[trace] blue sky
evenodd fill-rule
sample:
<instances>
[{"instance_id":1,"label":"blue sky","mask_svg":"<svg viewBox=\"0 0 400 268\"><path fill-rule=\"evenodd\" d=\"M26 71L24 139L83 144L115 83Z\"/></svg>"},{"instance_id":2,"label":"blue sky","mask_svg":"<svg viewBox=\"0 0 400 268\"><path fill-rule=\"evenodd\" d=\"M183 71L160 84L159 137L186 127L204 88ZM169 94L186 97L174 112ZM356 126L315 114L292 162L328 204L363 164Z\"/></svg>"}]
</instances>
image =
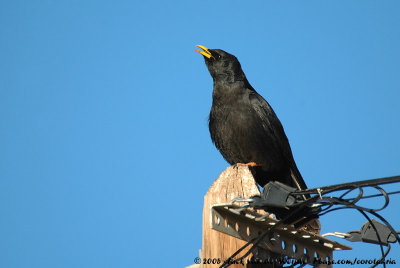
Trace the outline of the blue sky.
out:
<instances>
[{"instance_id":1,"label":"blue sky","mask_svg":"<svg viewBox=\"0 0 400 268\"><path fill-rule=\"evenodd\" d=\"M196 43L225 50L237 56L251 84L270 102L285 128L298 166L309 187L313 187L400 174L399 156L400 148L400 75L399 71L400 53L400 5L398 1L254 1L250 3L240 1L1 1L0 6L1 51L0 72L0 183L0 267L181 267L192 264L201 246L201 229L203 197L214 180L228 165L211 143L206 120L211 104L212 81L201 56L194 52ZM323 232L355 230L366 221L355 213L347 211L322 217ZM373 258L379 256L378 247L353 243L354 251L335 253L335 258ZM383 214L399 230L398 196L394 196ZM400 257L399 247L395 246L390 257Z\"/></svg>"}]
</instances>

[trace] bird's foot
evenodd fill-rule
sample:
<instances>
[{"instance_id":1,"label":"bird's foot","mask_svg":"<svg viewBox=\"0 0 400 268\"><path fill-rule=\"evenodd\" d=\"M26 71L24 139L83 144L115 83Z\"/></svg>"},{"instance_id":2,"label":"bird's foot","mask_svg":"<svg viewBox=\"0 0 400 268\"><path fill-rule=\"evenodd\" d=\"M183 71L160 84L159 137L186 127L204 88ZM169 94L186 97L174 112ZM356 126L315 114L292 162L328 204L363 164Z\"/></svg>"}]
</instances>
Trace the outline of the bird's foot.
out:
<instances>
[{"instance_id":1,"label":"bird's foot","mask_svg":"<svg viewBox=\"0 0 400 268\"><path fill-rule=\"evenodd\" d=\"M254 162L250 162L248 163L237 163L238 166L253 166L251 167L262 166L258 164L257 164Z\"/></svg>"}]
</instances>

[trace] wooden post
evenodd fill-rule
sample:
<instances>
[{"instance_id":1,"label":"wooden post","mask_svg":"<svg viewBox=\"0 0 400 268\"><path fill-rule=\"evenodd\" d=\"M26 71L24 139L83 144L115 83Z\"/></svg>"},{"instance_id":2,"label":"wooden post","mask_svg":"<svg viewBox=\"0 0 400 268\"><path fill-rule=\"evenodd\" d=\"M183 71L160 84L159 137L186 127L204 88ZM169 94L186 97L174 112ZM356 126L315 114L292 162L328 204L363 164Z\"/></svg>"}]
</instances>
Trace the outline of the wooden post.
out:
<instances>
[{"instance_id":1,"label":"wooden post","mask_svg":"<svg viewBox=\"0 0 400 268\"><path fill-rule=\"evenodd\" d=\"M247 242L220 232L211 229L210 209L212 205L230 202L233 199L238 196L245 198L260 194L259 189L249 169L246 165L235 165L229 167L224 171L220 175L214 182L207 193L204 198L203 219L202 249L201 254L202 267L218 267L222 264L203 264L203 261L212 263L214 259L224 261L230 257L235 252ZM232 264L230 267L234 268L239 267L251 267L238 264ZM246 260L252 257L252 254L246 258Z\"/></svg>"},{"instance_id":2,"label":"wooden post","mask_svg":"<svg viewBox=\"0 0 400 268\"><path fill-rule=\"evenodd\" d=\"M253 211L247 207L244 211L237 203L233 205L229 203L236 197L248 198L260 194L259 188L248 166L241 164L226 168L214 182L204 198L202 249L200 255L201 263L190 267L196 268L207 267L219 267L239 249L245 245L246 241L250 241L275 225L278 221L267 214L271 218L265 218L265 211L261 210ZM291 225L278 227L270 231L271 237L263 238L259 246L252 249L251 253L239 264L232 264L228 267L235 268L243 267L252 268L281 268L283 258L287 257L291 260L313 262L317 256L323 260L333 258L333 250L350 250L350 247L336 242L319 235L320 224L318 219L314 219L301 228L296 228ZM233 259L240 257L251 248L251 244ZM265 260L263 263L247 262L252 258L258 261ZM332 264L322 264L318 267L332 267ZM211 209L213 205L213 213L211 217Z\"/></svg>"}]
</instances>

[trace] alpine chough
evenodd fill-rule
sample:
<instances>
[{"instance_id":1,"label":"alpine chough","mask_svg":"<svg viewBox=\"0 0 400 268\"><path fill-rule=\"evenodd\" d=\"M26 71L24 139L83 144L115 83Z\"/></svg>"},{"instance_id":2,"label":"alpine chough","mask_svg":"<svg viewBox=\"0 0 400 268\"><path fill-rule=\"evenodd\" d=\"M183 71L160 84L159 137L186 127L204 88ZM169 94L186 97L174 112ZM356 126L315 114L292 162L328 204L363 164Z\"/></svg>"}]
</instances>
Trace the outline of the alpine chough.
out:
<instances>
[{"instance_id":1,"label":"alpine chough","mask_svg":"<svg viewBox=\"0 0 400 268\"><path fill-rule=\"evenodd\" d=\"M280 121L269 104L249 83L236 56L219 49L209 49L201 45L197 45L201 50L195 50L203 55L208 69L213 79L212 105L209 117L209 129L212 141L225 159L232 165L240 163L248 164L258 184L263 186L270 181L278 181L301 190L307 188L294 160L288 139Z\"/></svg>"}]
</instances>

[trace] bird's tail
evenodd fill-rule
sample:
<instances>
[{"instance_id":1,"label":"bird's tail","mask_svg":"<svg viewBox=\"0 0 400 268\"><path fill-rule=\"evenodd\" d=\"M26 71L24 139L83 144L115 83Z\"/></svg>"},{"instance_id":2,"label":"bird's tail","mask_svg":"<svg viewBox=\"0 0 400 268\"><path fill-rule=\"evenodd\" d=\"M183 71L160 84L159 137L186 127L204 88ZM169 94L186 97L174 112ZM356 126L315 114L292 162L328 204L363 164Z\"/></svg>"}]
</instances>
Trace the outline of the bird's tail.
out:
<instances>
[{"instance_id":1,"label":"bird's tail","mask_svg":"<svg viewBox=\"0 0 400 268\"><path fill-rule=\"evenodd\" d=\"M293 162L292 166L290 169L290 175L294 184L295 184L296 188L300 190L304 190L308 188L300 173L295 163ZM305 224L301 227L307 231L314 233L319 234L321 230L321 224L318 218L313 218L305 223ZM307 195L303 195L304 200L310 198L310 194L305 194Z\"/></svg>"},{"instance_id":2,"label":"bird's tail","mask_svg":"<svg viewBox=\"0 0 400 268\"><path fill-rule=\"evenodd\" d=\"M301 190L307 189L307 186L304 181L296 165L293 160L291 167L284 170L285 172L274 173L266 172L262 166L248 166L253 175L257 183L263 187L271 180L278 180L283 183L287 185L295 188ZM318 218L313 218L309 220L305 219L300 221L298 226L303 229L314 233L319 234L321 229L321 225ZM274 213L278 219L282 219L287 215L288 211L287 209L273 208L268 211ZM309 195L303 195L304 201L311 196Z\"/></svg>"},{"instance_id":3,"label":"bird's tail","mask_svg":"<svg viewBox=\"0 0 400 268\"><path fill-rule=\"evenodd\" d=\"M305 182L294 161L291 164L290 171L290 175L292 183L292 185L296 187L299 190L303 190L307 189L307 186Z\"/></svg>"}]
</instances>

